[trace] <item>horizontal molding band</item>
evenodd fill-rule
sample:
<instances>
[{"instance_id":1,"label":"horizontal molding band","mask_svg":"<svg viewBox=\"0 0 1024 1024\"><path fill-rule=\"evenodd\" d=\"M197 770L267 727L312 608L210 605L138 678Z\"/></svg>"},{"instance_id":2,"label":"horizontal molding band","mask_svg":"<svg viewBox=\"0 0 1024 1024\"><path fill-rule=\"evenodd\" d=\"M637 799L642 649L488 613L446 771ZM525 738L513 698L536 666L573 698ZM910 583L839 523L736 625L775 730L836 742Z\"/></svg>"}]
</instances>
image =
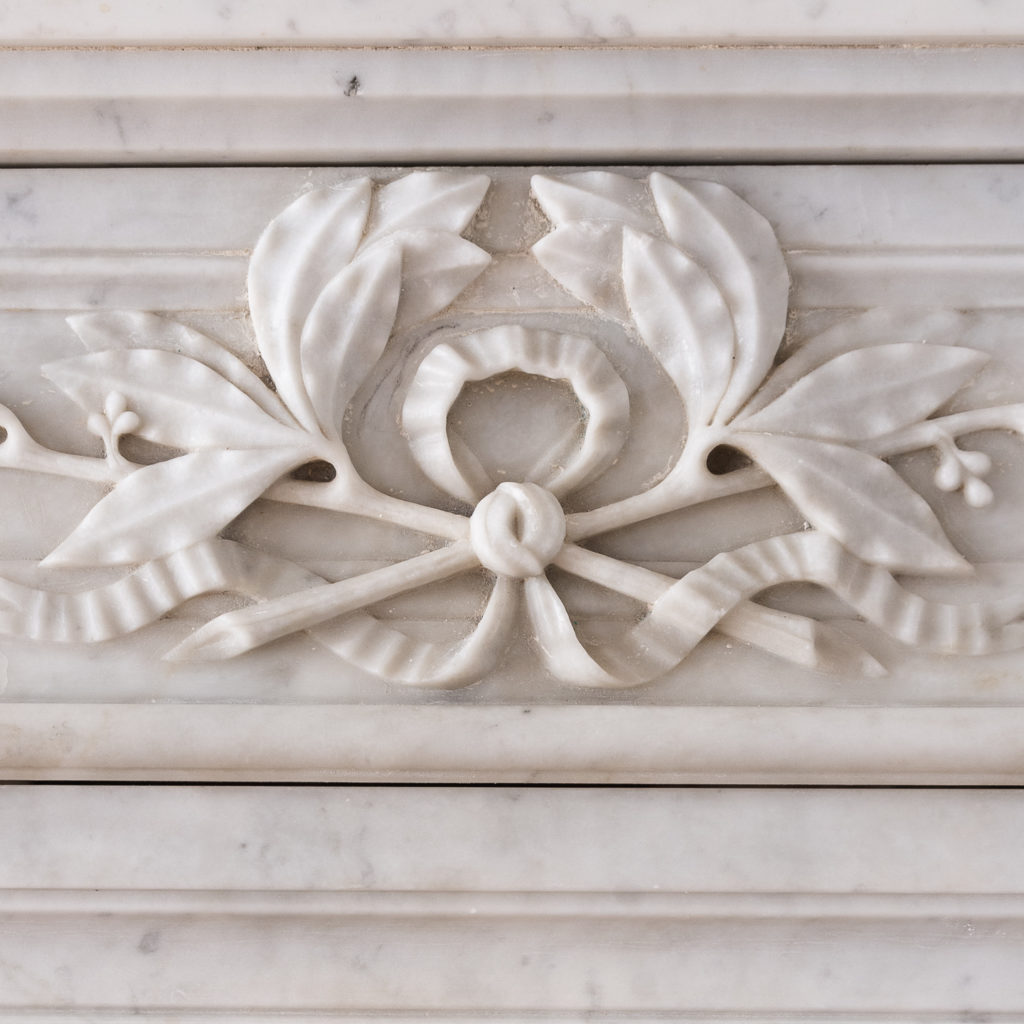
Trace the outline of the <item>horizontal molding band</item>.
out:
<instances>
[{"instance_id":1,"label":"horizontal molding band","mask_svg":"<svg viewBox=\"0 0 1024 1024\"><path fill-rule=\"evenodd\" d=\"M173 253L66 254L0 253L0 308L10 310L144 309L246 311L246 254ZM925 252L915 249L880 249L872 251L827 250L789 252L787 258L793 278L793 308L847 308L874 305L930 305L968 309L1024 308L1024 251L985 251ZM521 268L525 258L498 256L488 273L491 286L472 289L457 302L457 309L498 312L502 309L499 292L503 265L507 263L510 274ZM576 301L552 284L532 308L577 309ZM506 305L509 312L522 312L511 297Z\"/></svg>"},{"instance_id":2,"label":"horizontal molding band","mask_svg":"<svg viewBox=\"0 0 1024 1024\"><path fill-rule=\"evenodd\" d=\"M4 42L41 45L136 44L192 45L205 43L311 45L330 43L395 43L484 44L498 40L540 45L591 41L633 46L668 41L699 43L714 42L918 42L940 40L985 42L1024 39L1024 18L1014 5L936 4L921 0L900 0L854 12L844 6L809 7L783 0L722 0L714 6L654 4L629 9L628 18L615 0L591 0L585 5L552 5L544 0L518 0L513 4L480 6L469 0L420 0L411 8L400 0L377 0L372 6L350 0L327 10L315 4L294 5L286 0L265 0L257 6L229 4L212 7L201 0L179 0L172 17L123 0L66 11L51 11L28 0L6 0L2 25Z\"/></svg>"},{"instance_id":3,"label":"horizontal molding band","mask_svg":"<svg viewBox=\"0 0 1024 1024\"><path fill-rule=\"evenodd\" d=\"M1017 308L1024 306L1024 252L942 252L898 251L882 249L869 252L829 251L787 253L787 259L793 279L791 305L795 308L832 308L857 307L869 302L887 306L916 305L966 309Z\"/></svg>"},{"instance_id":4,"label":"horizontal molding band","mask_svg":"<svg viewBox=\"0 0 1024 1024\"><path fill-rule=\"evenodd\" d=\"M0 1006L33 1009L64 1005L126 1007L165 1012L191 1006L291 1010L347 1009L373 1012L500 1009L525 1013L594 1009L657 1012L704 1009L713 1012L811 1010L906 1011L969 1007L978 1014L1024 1010L1024 980L1019 971L1024 919L1012 917L787 917L648 916L638 900L635 913L612 917L487 914L419 917L336 916L113 913L58 915L0 915L0 951L6 971Z\"/></svg>"},{"instance_id":5,"label":"horizontal molding band","mask_svg":"<svg viewBox=\"0 0 1024 1024\"><path fill-rule=\"evenodd\" d=\"M443 1022L637 1022L937 1024L971 1013L1007 1022L1024 1009L1024 980L1017 969L1024 937L1024 866L1018 852L1024 804L1020 790L641 789L333 787L36 787L0 786L0 1021L119 1020L129 1010L148 1021L282 1021Z\"/></svg>"},{"instance_id":6,"label":"horizontal molding band","mask_svg":"<svg viewBox=\"0 0 1024 1024\"><path fill-rule=\"evenodd\" d=\"M5 704L0 777L10 780L459 782L902 785L1021 785L1024 780L1024 708L778 707L488 706L263 705Z\"/></svg>"},{"instance_id":7,"label":"horizontal molding band","mask_svg":"<svg viewBox=\"0 0 1024 1024\"><path fill-rule=\"evenodd\" d=\"M8 165L30 164L471 162L714 161L1013 160L1023 157L1024 67L1014 46L870 49L805 48L635 49L331 49L183 50L67 49L6 51L0 70L0 145Z\"/></svg>"},{"instance_id":8,"label":"horizontal molding band","mask_svg":"<svg viewBox=\"0 0 1024 1024\"><path fill-rule=\"evenodd\" d=\"M1019 856L1019 838L1024 830L1024 794L1013 790L729 788L360 787L40 786L0 785L0 887L5 899L42 907L76 899L112 900L184 899L250 902L252 898L315 901L311 893L384 904L423 892L473 905L478 895L529 893L537 906L546 895L588 898L612 894L626 906L632 894L704 894L722 913L727 900L797 892L792 906L820 907L854 893L866 909L873 895L931 899L936 893L988 905L981 897L1024 892L1024 859ZM45 890L77 891L78 896L51 895Z\"/></svg>"},{"instance_id":9,"label":"horizontal molding band","mask_svg":"<svg viewBox=\"0 0 1024 1024\"><path fill-rule=\"evenodd\" d=\"M169 310L217 309L235 311L246 310L245 284L247 257L192 254L125 254L96 256L0 256L0 307L13 310L49 309L54 310L85 309L155 308Z\"/></svg>"}]
</instances>

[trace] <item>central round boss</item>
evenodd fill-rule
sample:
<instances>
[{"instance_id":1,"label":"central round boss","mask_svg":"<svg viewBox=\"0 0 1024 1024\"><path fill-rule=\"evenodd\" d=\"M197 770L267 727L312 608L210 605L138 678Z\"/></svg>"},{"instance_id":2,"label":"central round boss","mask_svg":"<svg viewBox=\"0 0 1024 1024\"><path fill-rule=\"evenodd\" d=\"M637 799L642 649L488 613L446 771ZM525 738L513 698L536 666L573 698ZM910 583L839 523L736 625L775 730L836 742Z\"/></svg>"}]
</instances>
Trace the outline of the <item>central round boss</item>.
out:
<instances>
[{"instance_id":1,"label":"central round boss","mask_svg":"<svg viewBox=\"0 0 1024 1024\"><path fill-rule=\"evenodd\" d=\"M547 489L532 483L504 482L479 502L470 519L470 539L475 553L484 567L500 575L521 578L540 575L562 547L566 533L565 516L558 499Z\"/></svg>"}]
</instances>

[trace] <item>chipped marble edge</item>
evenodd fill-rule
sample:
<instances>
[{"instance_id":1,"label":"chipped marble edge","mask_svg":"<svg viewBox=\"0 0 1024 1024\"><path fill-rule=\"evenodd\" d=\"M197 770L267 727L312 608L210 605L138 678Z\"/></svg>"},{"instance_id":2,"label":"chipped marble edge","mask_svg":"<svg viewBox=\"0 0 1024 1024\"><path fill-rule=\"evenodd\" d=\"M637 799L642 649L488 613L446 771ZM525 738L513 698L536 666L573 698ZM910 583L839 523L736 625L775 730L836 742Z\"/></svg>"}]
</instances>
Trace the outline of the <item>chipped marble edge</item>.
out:
<instances>
[{"instance_id":1,"label":"chipped marble edge","mask_svg":"<svg viewBox=\"0 0 1024 1024\"><path fill-rule=\"evenodd\" d=\"M799 785L1024 785L1024 708L631 707L559 707L327 706L35 704L5 706L0 734L0 780L219 782L660 784Z\"/></svg>"}]
</instances>

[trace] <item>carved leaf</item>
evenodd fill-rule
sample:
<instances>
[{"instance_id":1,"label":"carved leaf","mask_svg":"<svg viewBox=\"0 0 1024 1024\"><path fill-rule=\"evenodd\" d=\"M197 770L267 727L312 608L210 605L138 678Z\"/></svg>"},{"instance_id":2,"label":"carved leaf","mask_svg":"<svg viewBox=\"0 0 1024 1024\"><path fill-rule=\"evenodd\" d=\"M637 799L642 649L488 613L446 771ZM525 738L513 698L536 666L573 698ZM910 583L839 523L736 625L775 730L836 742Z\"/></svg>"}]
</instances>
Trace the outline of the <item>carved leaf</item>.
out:
<instances>
[{"instance_id":1,"label":"carved leaf","mask_svg":"<svg viewBox=\"0 0 1024 1024\"><path fill-rule=\"evenodd\" d=\"M476 213L490 185L490 179L485 175L468 175L437 171L425 171L408 174L378 189L367 227L365 245L370 245L388 234L405 229L433 229L458 235L465 230Z\"/></svg>"},{"instance_id":2,"label":"carved leaf","mask_svg":"<svg viewBox=\"0 0 1024 1024\"><path fill-rule=\"evenodd\" d=\"M661 227L651 205L649 193L645 182L606 171L590 171L555 177L536 175L531 179L532 191L544 213L557 228L570 222L591 221L613 222L619 225L625 225L647 234L660 234Z\"/></svg>"},{"instance_id":3,"label":"carved leaf","mask_svg":"<svg viewBox=\"0 0 1024 1024\"><path fill-rule=\"evenodd\" d=\"M104 311L67 317L67 322L89 350L94 352L134 348L161 349L187 356L208 366L233 384L266 412L285 424L294 425L295 421L278 397L239 359L213 339L179 322L154 314L135 311Z\"/></svg>"},{"instance_id":4,"label":"carved leaf","mask_svg":"<svg viewBox=\"0 0 1024 1024\"><path fill-rule=\"evenodd\" d=\"M929 505L900 478L893 468L872 455L841 445L803 438L736 432L731 442L751 456L770 474L811 525L839 541L845 548L867 561L897 571L916 573L945 573L970 571L970 566L950 544Z\"/></svg>"},{"instance_id":5,"label":"carved leaf","mask_svg":"<svg viewBox=\"0 0 1024 1024\"><path fill-rule=\"evenodd\" d=\"M130 408L140 416L140 425L132 432L150 441L178 448L262 448L301 443L303 434L275 420L235 386L207 366L188 357L157 349L135 349L94 353L45 365L42 372L87 412L102 410L107 396L113 392L126 396Z\"/></svg>"},{"instance_id":6,"label":"carved leaf","mask_svg":"<svg viewBox=\"0 0 1024 1024\"><path fill-rule=\"evenodd\" d=\"M736 424L746 431L775 432L842 441L860 441L881 436L924 419L955 394L985 363L989 356L971 349L904 343L857 350L833 358L804 377L766 407Z\"/></svg>"},{"instance_id":7,"label":"carved leaf","mask_svg":"<svg viewBox=\"0 0 1024 1024\"><path fill-rule=\"evenodd\" d=\"M706 272L690 258L668 243L635 232L627 228L624 233L622 270L626 297L641 337L658 359L684 399L691 427L710 422L729 382L735 349L733 324L723 296Z\"/></svg>"},{"instance_id":8,"label":"carved leaf","mask_svg":"<svg viewBox=\"0 0 1024 1024\"><path fill-rule=\"evenodd\" d=\"M335 189L324 189L311 192L290 205L269 224L256 245L250 261L248 280L249 303L259 349L280 394L295 417L309 430L316 429L316 417L304 388L300 358L300 338L308 315L329 281L351 260L361 240L370 205L372 189L370 179L363 178Z\"/></svg>"},{"instance_id":9,"label":"carved leaf","mask_svg":"<svg viewBox=\"0 0 1024 1024\"><path fill-rule=\"evenodd\" d=\"M303 462L307 455L297 448L238 451L199 451L141 468L124 479L92 509L73 532L43 561L42 565L73 567L142 563L163 556L213 535L257 498L284 473Z\"/></svg>"},{"instance_id":10,"label":"carved leaf","mask_svg":"<svg viewBox=\"0 0 1024 1024\"><path fill-rule=\"evenodd\" d=\"M756 389L770 369L786 327L790 276L772 227L765 218L724 185L703 181L690 181L683 184L658 172L650 176L651 192L669 238L705 268L724 294L736 328L736 367L716 419L719 423L728 421Z\"/></svg>"},{"instance_id":11,"label":"carved leaf","mask_svg":"<svg viewBox=\"0 0 1024 1024\"><path fill-rule=\"evenodd\" d=\"M304 383L324 432L339 441L346 406L379 358L390 336L399 299L402 259L398 247L390 245L378 248L357 259L338 274L323 291L308 318L301 339L301 355Z\"/></svg>"},{"instance_id":12,"label":"carved leaf","mask_svg":"<svg viewBox=\"0 0 1024 1024\"><path fill-rule=\"evenodd\" d=\"M955 345L964 332L964 316L952 311L924 311L912 309L873 309L844 319L807 341L770 374L763 385L746 405L741 415L746 416L765 407L809 373L838 355L855 350L896 343L927 343L931 345Z\"/></svg>"},{"instance_id":13,"label":"carved leaf","mask_svg":"<svg viewBox=\"0 0 1024 1024\"><path fill-rule=\"evenodd\" d=\"M627 320L629 315L623 291L621 274L623 225L614 223L575 222L560 225L533 246L532 251L543 268L568 291L584 302L619 320Z\"/></svg>"},{"instance_id":14,"label":"carved leaf","mask_svg":"<svg viewBox=\"0 0 1024 1024\"><path fill-rule=\"evenodd\" d=\"M400 246L402 254L401 293L395 325L398 330L427 319L447 307L491 262L490 254L455 233L431 230L404 230L390 234L364 253L368 255L382 247Z\"/></svg>"}]
</instances>

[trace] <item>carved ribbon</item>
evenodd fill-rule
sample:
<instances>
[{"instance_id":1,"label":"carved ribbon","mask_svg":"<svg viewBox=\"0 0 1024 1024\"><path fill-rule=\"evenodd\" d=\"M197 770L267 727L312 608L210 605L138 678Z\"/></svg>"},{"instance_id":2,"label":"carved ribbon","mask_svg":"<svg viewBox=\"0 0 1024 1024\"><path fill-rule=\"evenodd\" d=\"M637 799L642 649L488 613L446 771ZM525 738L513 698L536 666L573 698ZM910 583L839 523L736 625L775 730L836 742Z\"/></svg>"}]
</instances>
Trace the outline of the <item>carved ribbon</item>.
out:
<instances>
[{"instance_id":1,"label":"carved ribbon","mask_svg":"<svg viewBox=\"0 0 1024 1024\"><path fill-rule=\"evenodd\" d=\"M874 625L897 640L936 652L982 654L1024 645L1024 623L1015 620L1024 612L1024 596L985 604L957 605L930 601L903 588L888 571L862 562L831 538L815 530L763 540L717 556L676 583L663 576L665 588L642 621L615 641L587 647L575 637L563 606L544 576L526 581L526 601L533 627L550 669L561 678L572 677L584 685L616 687L646 683L678 664L706 635L743 602L771 586L798 581L816 583L834 592ZM590 554L581 549L566 549L568 555L555 561L570 572L580 568L574 554Z\"/></svg>"},{"instance_id":2,"label":"carved ribbon","mask_svg":"<svg viewBox=\"0 0 1024 1024\"><path fill-rule=\"evenodd\" d=\"M642 621L615 640L588 647L576 639L565 609L543 574L524 581L527 610L548 667L559 678L586 686L621 687L646 683L678 664L706 635L743 602L770 586L804 580L826 587L892 638L936 652L992 653L1024 645L1024 596L983 604L957 605L930 601L905 589L885 570L862 562L824 534L809 531L759 541L720 555L677 582L663 576L665 588ZM226 540L211 540L145 565L114 583L72 594L44 591L0 579L0 629L34 640L92 642L133 631L151 623L187 599L209 592L230 592L266 599L321 585L324 581L314 573ZM516 610L518 588L512 579L499 576L478 626L458 644L424 642L410 637L361 612L314 631L317 639L341 656L370 670L419 686L452 686L485 672L501 654ZM574 553L592 554L569 544L556 562L569 572L586 570Z\"/></svg>"},{"instance_id":3,"label":"carved ribbon","mask_svg":"<svg viewBox=\"0 0 1024 1024\"><path fill-rule=\"evenodd\" d=\"M210 593L236 593L257 600L266 600L311 590L325 584L325 579L287 560L273 557L229 540L213 539L147 563L118 580L91 589L70 593L39 589L0 578L0 633L46 642L93 643L128 634L153 623L191 598ZM517 604L516 590L511 581L499 579L473 632L456 643L420 641L390 627L366 613L356 612L313 631L316 638L333 652L371 672L407 684L429 687L447 687L463 684L486 672L503 652Z\"/></svg>"}]
</instances>

